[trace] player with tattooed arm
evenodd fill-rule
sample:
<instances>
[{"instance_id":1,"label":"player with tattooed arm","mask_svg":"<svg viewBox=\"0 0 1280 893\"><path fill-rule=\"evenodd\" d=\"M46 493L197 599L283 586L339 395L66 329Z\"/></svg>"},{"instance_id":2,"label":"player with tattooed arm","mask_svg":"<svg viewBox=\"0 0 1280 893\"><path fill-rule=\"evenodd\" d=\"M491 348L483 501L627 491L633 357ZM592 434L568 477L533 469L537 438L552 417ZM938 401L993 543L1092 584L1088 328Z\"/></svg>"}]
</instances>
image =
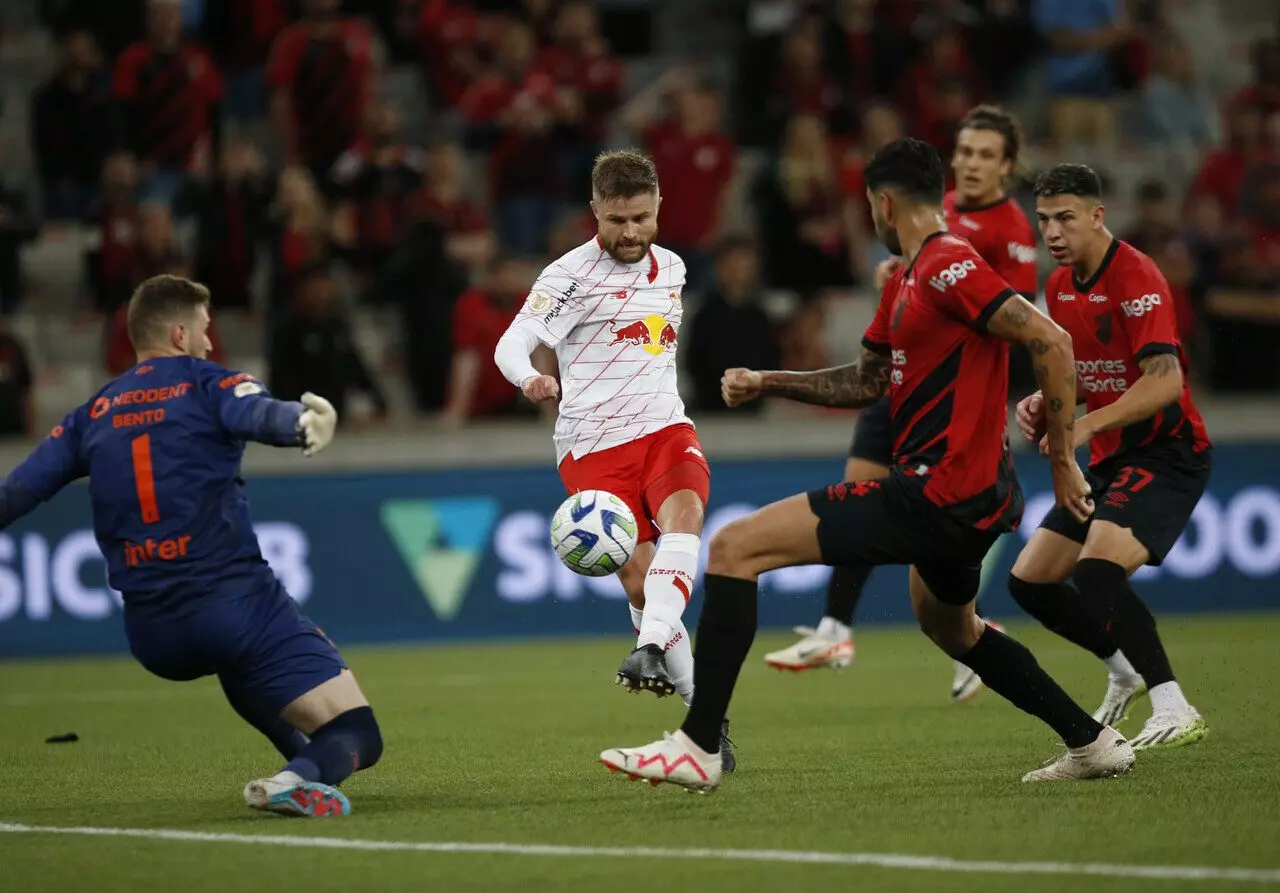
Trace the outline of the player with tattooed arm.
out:
<instances>
[{"instance_id":1,"label":"player with tattooed arm","mask_svg":"<svg viewBox=\"0 0 1280 893\"><path fill-rule=\"evenodd\" d=\"M1099 176L1085 165L1060 164L1041 175L1035 185L1038 223L1047 248L1059 266L1045 286L1050 315L1073 336L1080 396L1088 412L1076 422L1074 446L1090 445L1089 480L1097 511L1085 522L1059 509L1051 510L1018 558L1008 582L1014 599L1048 628L1097 655L1109 666L1109 686L1095 718L1106 725L1119 723L1142 692L1149 692L1153 713L1132 743L1135 749L1178 746L1203 739L1208 727L1180 689L1149 610L1127 579L1142 565L1159 565L1180 536L1209 480L1211 444L1189 390L1169 285L1151 258L1111 235L1106 226ZM1045 394L1035 393L1019 403L1018 426L1031 441L1044 443Z\"/></svg>"},{"instance_id":2,"label":"player with tattooed arm","mask_svg":"<svg viewBox=\"0 0 1280 893\"><path fill-rule=\"evenodd\" d=\"M721 387L729 406L768 394L813 404L857 408L890 394L895 440L894 467L883 479L838 483L776 502L721 529L711 541L697 645L693 702L681 730L645 746L605 750L599 760L609 768L636 777L708 792L720 784L719 729L756 631L759 574L792 565L909 564L911 603L923 630L945 653L973 668L991 690L1053 727L1069 749L1050 769L1069 763L1071 778L1107 777L1131 769L1134 753L1123 736L1093 719L1054 682L1025 647L978 619L974 609L982 560L998 537L1016 527L1024 507L1005 432L1009 341L1029 349L1045 398L1045 417L1057 505L1082 524L1092 512L1091 492L1074 456L1074 364L1070 337L996 275L967 240L946 232L942 205L945 174L937 151L921 140L905 139L886 144L867 165L864 173L877 236L906 263L887 282L858 360L846 366L812 372L727 370ZM1023 777L1027 781L1064 777L1041 769Z\"/></svg>"}]
</instances>

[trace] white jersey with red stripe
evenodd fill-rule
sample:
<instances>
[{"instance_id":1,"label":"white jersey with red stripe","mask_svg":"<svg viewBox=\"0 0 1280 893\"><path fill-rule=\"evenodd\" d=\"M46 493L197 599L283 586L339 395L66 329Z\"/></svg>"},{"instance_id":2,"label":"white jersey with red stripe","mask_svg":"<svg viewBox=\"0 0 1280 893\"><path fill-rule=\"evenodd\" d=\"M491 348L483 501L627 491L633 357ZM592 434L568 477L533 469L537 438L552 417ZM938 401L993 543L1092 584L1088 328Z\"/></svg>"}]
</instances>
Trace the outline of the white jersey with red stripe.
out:
<instances>
[{"instance_id":1,"label":"white jersey with red stripe","mask_svg":"<svg viewBox=\"0 0 1280 893\"><path fill-rule=\"evenodd\" d=\"M540 274L513 325L535 333L542 343L556 350L562 393L555 433L557 465L571 453L575 458L624 444L675 424L690 424L677 389L676 341L682 317L681 293L685 282L685 264L675 253L654 245L642 261L630 264L616 260L595 238L554 261Z\"/></svg>"}]
</instances>

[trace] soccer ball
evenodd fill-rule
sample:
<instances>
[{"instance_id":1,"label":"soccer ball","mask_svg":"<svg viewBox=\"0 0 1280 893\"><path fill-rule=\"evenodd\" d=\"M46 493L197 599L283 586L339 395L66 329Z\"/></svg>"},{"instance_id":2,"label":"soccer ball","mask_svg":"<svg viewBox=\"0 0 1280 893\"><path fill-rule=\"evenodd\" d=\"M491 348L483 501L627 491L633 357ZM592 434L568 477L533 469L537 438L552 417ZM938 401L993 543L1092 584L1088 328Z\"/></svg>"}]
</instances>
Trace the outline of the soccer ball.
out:
<instances>
[{"instance_id":1,"label":"soccer ball","mask_svg":"<svg viewBox=\"0 0 1280 893\"><path fill-rule=\"evenodd\" d=\"M631 557L637 544L637 524L634 515L621 499L607 491L590 490L580 492L566 499L557 510L551 521L550 538L556 554L569 569L584 576L599 577L617 572Z\"/></svg>"}]
</instances>

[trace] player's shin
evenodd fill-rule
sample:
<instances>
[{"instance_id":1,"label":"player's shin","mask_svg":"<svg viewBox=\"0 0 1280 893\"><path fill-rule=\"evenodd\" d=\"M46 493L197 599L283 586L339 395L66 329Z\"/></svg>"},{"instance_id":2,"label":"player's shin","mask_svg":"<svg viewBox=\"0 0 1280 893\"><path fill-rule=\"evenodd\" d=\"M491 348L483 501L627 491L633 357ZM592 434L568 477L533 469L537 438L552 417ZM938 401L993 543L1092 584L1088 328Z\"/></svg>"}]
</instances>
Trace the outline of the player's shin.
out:
<instances>
[{"instance_id":1,"label":"player's shin","mask_svg":"<svg viewBox=\"0 0 1280 893\"><path fill-rule=\"evenodd\" d=\"M1069 748L1083 747L1094 741L1103 730L1103 726L1087 714L1070 697L1040 666L1031 652L1015 640L986 625L978 641L967 653L959 655L957 659L974 670L988 687L1022 710L1041 719L1058 733Z\"/></svg>"},{"instance_id":2,"label":"player's shin","mask_svg":"<svg viewBox=\"0 0 1280 893\"><path fill-rule=\"evenodd\" d=\"M1030 583L1010 574L1008 581L1009 591L1015 602L1046 628L1105 661L1118 651L1115 637L1108 631L1105 621L1098 615L1088 599L1084 599L1073 587L1065 583Z\"/></svg>"},{"instance_id":3,"label":"player's shin","mask_svg":"<svg viewBox=\"0 0 1280 893\"><path fill-rule=\"evenodd\" d=\"M698 535L687 533L670 533L662 536L645 578L644 587L645 603L637 646L654 645L662 649L673 637L691 593L697 569L700 546Z\"/></svg>"},{"instance_id":4,"label":"player's shin","mask_svg":"<svg viewBox=\"0 0 1280 893\"><path fill-rule=\"evenodd\" d=\"M707 573L704 579L705 600L697 632L697 649L694 666L694 698L681 730L700 748L714 755L719 749L721 729L739 673L753 642L757 625L757 582Z\"/></svg>"},{"instance_id":5,"label":"player's shin","mask_svg":"<svg viewBox=\"0 0 1280 893\"><path fill-rule=\"evenodd\" d=\"M363 706L343 712L315 731L310 741L285 767L281 774L290 773L303 780L332 785L338 784L357 771L369 768L379 760L383 749L382 736L371 707Z\"/></svg>"}]
</instances>

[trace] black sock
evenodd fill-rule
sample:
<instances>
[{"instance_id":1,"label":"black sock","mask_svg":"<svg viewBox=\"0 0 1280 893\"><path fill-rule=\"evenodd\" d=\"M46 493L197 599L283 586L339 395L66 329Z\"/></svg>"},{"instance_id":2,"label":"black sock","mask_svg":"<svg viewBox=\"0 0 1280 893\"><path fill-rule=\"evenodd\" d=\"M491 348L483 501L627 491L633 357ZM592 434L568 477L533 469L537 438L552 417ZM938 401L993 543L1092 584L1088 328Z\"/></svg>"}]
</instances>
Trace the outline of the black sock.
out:
<instances>
[{"instance_id":1,"label":"black sock","mask_svg":"<svg viewBox=\"0 0 1280 893\"><path fill-rule=\"evenodd\" d=\"M1054 729L1069 747L1081 747L1094 741L1104 728L1083 711L1040 666L1031 652L1018 642L988 626L972 649L958 659L973 669L987 686L1023 711L1039 718Z\"/></svg>"},{"instance_id":2,"label":"black sock","mask_svg":"<svg viewBox=\"0 0 1280 893\"><path fill-rule=\"evenodd\" d=\"M852 566L838 566L833 569L829 584L825 615L847 626L852 626L856 607L861 597L863 588L875 566L869 565L856 565Z\"/></svg>"},{"instance_id":3,"label":"black sock","mask_svg":"<svg viewBox=\"0 0 1280 893\"><path fill-rule=\"evenodd\" d=\"M239 716L270 740L272 744L286 760L293 759L308 742L308 738L279 716L259 716L242 697L236 689L232 687L220 675L219 679L228 702Z\"/></svg>"},{"instance_id":4,"label":"black sock","mask_svg":"<svg viewBox=\"0 0 1280 893\"><path fill-rule=\"evenodd\" d=\"M309 743L285 766L285 770L294 772L305 780L318 782L328 785L337 785L356 771L369 768L379 760L383 749L382 737L371 707L363 706L343 712L315 731Z\"/></svg>"},{"instance_id":5,"label":"black sock","mask_svg":"<svg viewBox=\"0 0 1280 893\"><path fill-rule=\"evenodd\" d=\"M1105 629L1110 631L1116 644L1150 689L1175 678L1156 627L1156 621L1145 604L1130 585L1126 571L1122 566L1102 559L1086 558L1078 562L1073 577L1077 589L1101 609Z\"/></svg>"},{"instance_id":6,"label":"black sock","mask_svg":"<svg viewBox=\"0 0 1280 893\"><path fill-rule=\"evenodd\" d=\"M718 753L721 729L740 670L752 645L757 625L757 582L713 574L704 576L704 601L695 641L694 668L694 699L681 729L702 751Z\"/></svg>"},{"instance_id":7,"label":"black sock","mask_svg":"<svg viewBox=\"0 0 1280 893\"><path fill-rule=\"evenodd\" d=\"M1007 586L1014 600L1030 615L1041 623L1044 627L1104 660L1112 656L1119 649L1115 638L1107 629L1105 621L1096 612L1096 600L1083 598L1075 588L1066 583L1028 583L1010 574Z\"/></svg>"}]
</instances>

